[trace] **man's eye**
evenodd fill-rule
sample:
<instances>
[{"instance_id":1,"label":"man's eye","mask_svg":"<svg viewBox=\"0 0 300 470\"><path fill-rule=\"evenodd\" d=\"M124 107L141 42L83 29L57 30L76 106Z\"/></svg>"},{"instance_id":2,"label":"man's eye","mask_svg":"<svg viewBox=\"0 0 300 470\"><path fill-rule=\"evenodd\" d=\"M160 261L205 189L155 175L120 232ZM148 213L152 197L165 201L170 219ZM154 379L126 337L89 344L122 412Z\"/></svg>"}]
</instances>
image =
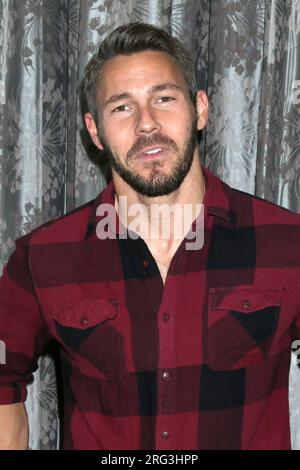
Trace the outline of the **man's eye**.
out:
<instances>
[{"instance_id":1,"label":"man's eye","mask_svg":"<svg viewBox=\"0 0 300 470\"><path fill-rule=\"evenodd\" d=\"M174 97L166 96L162 96L164 97L160 97L158 100L158 102L164 102L162 103L167 102L174 101L175 99Z\"/></svg>"},{"instance_id":2,"label":"man's eye","mask_svg":"<svg viewBox=\"0 0 300 470\"><path fill-rule=\"evenodd\" d=\"M128 107L127 105L121 105L117 107L112 110L112 112L120 112L125 111L129 108Z\"/></svg>"}]
</instances>

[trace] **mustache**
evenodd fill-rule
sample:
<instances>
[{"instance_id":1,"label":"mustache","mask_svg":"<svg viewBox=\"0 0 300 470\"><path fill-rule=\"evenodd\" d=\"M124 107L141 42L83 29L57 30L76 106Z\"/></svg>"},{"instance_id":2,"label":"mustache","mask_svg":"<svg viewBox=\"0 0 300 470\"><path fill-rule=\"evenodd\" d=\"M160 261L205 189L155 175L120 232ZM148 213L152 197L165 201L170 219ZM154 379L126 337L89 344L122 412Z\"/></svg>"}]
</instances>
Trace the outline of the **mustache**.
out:
<instances>
[{"instance_id":1,"label":"mustache","mask_svg":"<svg viewBox=\"0 0 300 470\"><path fill-rule=\"evenodd\" d=\"M160 145L160 144L171 149L176 152L180 151L179 150L178 147L175 142L171 139L159 133L158 133L148 137L144 136L140 137L133 145L130 149L127 154L127 160L131 160L134 156L142 151L144 147L146 147L154 145Z\"/></svg>"}]
</instances>

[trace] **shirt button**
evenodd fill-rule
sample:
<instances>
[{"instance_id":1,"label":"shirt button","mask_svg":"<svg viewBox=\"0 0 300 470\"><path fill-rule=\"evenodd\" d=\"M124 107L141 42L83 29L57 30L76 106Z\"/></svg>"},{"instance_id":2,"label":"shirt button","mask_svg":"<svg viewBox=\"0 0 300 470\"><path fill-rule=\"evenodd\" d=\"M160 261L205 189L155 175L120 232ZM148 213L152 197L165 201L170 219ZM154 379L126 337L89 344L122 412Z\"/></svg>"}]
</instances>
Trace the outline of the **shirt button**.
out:
<instances>
[{"instance_id":1,"label":"shirt button","mask_svg":"<svg viewBox=\"0 0 300 470\"><path fill-rule=\"evenodd\" d=\"M86 326L87 322L88 324L88 319L85 317L81 317L80 320L80 325L82 326Z\"/></svg>"},{"instance_id":2,"label":"shirt button","mask_svg":"<svg viewBox=\"0 0 300 470\"><path fill-rule=\"evenodd\" d=\"M164 371L166 372L163 372L162 376L165 381L169 380L170 378L170 373L168 371Z\"/></svg>"},{"instance_id":3,"label":"shirt button","mask_svg":"<svg viewBox=\"0 0 300 470\"><path fill-rule=\"evenodd\" d=\"M166 431L165 431L161 433L161 437L165 440L167 440L169 437L169 433Z\"/></svg>"},{"instance_id":4,"label":"shirt button","mask_svg":"<svg viewBox=\"0 0 300 470\"><path fill-rule=\"evenodd\" d=\"M246 309L250 307L251 307L251 301L249 299L245 299L243 303L243 307Z\"/></svg>"},{"instance_id":5,"label":"shirt button","mask_svg":"<svg viewBox=\"0 0 300 470\"><path fill-rule=\"evenodd\" d=\"M168 313L166 312L164 312L162 316L162 317L164 321L168 321L170 317Z\"/></svg>"},{"instance_id":6,"label":"shirt button","mask_svg":"<svg viewBox=\"0 0 300 470\"><path fill-rule=\"evenodd\" d=\"M144 267L148 267L149 263L150 262L146 259L144 259L143 262Z\"/></svg>"}]
</instances>

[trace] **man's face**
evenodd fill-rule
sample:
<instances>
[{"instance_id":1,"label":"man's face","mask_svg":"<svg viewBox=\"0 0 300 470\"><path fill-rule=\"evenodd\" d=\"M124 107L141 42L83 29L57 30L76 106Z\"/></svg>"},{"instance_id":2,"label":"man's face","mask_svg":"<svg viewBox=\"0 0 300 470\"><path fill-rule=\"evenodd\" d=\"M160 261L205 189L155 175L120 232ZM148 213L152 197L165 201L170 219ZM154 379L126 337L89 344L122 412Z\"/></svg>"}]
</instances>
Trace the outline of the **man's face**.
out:
<instances>
[{"instance_id":1,"label":"man's face","mask_svg":"<svg viewBox=\"0 0 300 470\"><path fill-rule=\"evenodd\" d=\"M197 137L196 110L189 97L187 85L177 65L168 55L155 51L146 51L128 56L118 56L106 63L98 87L97 99L100 126L97 137L94 141L99 148L105 149L110 159L113 171L138 193L151 197L169 194L180 186L190 168L196 151Z\"/></svg>"}]
</instances>

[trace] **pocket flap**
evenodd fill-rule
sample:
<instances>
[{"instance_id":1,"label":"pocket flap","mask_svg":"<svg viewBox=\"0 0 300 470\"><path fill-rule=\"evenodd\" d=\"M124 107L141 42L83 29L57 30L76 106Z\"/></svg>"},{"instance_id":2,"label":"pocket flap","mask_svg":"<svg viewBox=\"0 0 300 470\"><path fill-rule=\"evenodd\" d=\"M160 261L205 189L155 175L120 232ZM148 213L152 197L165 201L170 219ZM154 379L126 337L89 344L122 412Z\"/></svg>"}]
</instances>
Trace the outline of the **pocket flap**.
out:
<instances>
[{"instance_id":1,"label":"pocket flap","mask_svg":"<svg viewBox=\"0 0 300 470\"><path fill-rule=\"evenodd\" d=\"M221 288L213 288L209 289L210 305L211 310L232 310L242 312L247 314L267 307L280 305L283 289L282 287L266 286L241 286Z\"/></svg>"},{"instance_id":2,"label":"pocket flap","mask_svg":"<svg viewBox=\"0 0 300 470\"><path fill-rule=\"evenodd\" d=\"M54 319L60 324L67 327L80 329L84 330L97 325L107 320L115 319L118 313L119 301L115 299L80 299L80 300L57 306L52 306L52 314Z\"/></svg>"}]
</instances>

